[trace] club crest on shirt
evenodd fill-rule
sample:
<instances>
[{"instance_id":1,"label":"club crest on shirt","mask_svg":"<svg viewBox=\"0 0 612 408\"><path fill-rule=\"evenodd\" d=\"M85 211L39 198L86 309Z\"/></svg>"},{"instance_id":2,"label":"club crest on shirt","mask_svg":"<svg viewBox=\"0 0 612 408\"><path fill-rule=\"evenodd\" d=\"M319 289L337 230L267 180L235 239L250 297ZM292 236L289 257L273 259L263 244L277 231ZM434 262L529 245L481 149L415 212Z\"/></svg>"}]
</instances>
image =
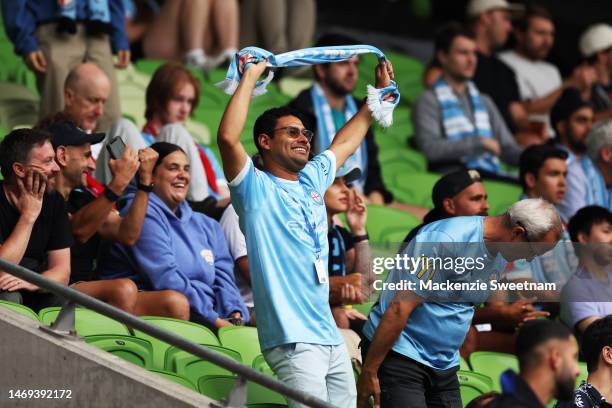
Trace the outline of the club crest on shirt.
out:
<instances>
[{"instance_id":1,"label":"club crest on shirt","mask_svg":"<svg viewBox=\"0 0 612 408\"><path fill-rule=\"evenodd\" d=\"M321 197L319 193L313 190L311 190L310 193L311 198L318 204L322 203L321 202Z\"/></svg>"},{"instance_id":2,"label":"club crest on shirt","mask_svg":"<svg viewBox=\"0 0 612 408\"><path fill-rule=\"evenodd\" d=\"M213 252L209 249L203 249L200 253L200 254L205 261L210 265L213 265L214 263L214 256Z\"/></svg>"}]
</instances>

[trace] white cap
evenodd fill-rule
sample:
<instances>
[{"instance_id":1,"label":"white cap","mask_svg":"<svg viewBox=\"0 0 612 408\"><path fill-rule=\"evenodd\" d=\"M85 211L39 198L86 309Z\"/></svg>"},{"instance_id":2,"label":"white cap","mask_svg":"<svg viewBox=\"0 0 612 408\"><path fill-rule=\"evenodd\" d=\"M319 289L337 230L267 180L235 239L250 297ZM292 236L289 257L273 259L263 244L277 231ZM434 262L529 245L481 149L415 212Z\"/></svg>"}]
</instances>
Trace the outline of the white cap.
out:
<instances>
[{"instance_id":1,"label":"white cap","mask_svg":"<svg viewBox=\"0 0 612 408\"><path fill-rule=\"evenodd\" d=\"M579 41L579 47L580 51L584 57L589 57L600 51L605 50L612 47L612 26L602 23L590 26L582 35Z\"/></svg>"},{"instance_id":2,"label":"white cap","mask_svg":"<svg viewBox=\"0 0 612 408\"><path fill-rule=\"evenodd\" d=\"M496 9L502 9L510 11L524 11L524 6L520 4L512 4L505 0L470 0L470 1L467 7L467 13L468 17L475 17L484 12Z\"/></svg>"}]
</instances>

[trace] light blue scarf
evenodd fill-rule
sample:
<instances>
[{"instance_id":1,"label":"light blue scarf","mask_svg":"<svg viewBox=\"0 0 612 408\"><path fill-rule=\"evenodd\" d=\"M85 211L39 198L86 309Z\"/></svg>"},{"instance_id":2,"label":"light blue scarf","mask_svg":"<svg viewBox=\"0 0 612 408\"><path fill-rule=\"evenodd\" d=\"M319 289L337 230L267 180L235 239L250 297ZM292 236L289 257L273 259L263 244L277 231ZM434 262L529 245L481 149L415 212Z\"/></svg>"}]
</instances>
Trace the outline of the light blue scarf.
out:
<instances>
[{"instance_id":1,"label":"light blue scarf","mask_svg":"<svg viewBox=\"0 0 612 408\"><path fill-rule=\"evenodd\" d=\"M470 97L475 119L474 123L470 120L462 109L459 101L452 89L445 79L441 78L433 85L433 89L440 104L443 126L448 139L456 141L471 137L479 137L492 138L492 134L489 117L485 107L481 99L477 88L471 81L467 82L467 88ZM477 156L463 157L462 160L466 167L480 169L498 174L503 174L497 157L489 153L483 153Z\"/></svg>"},{"instance_id":2,"label":"light blue scarf","mask_svg":"<svg viewBox=\"0 0 612 408\"><path fill-rule=\"evenodd\" d=\"M239 69L240 61L243 60L245 69L251 64L260 62L267 58L267 67L296 67L343 61L362 54L373 53L379 58L386 58L380 50L374 47L366 45L355 45L351 46L337 46L306 48L275 55L263 49L256 47L248 47L241 50L234 56L226 74L226 79L216 85L230 95L234 93L243 74ZM373 117L384 127L389 127L392 123L393 110L400 100L400 95L396 82L392 80L390 85L386 88L378 89L370 85L367 86L368 99L367 103ZM253 96L257 96L265 93L267 84L272 80L274 75L271 70L266 78L257 82ZM386 95L393 95L393 99L383 100Z\"/></svg>"},{"instance_id":3,"label":"light blue scarf","mask_svg":"<svg viewBox=\"0 0 612 408\"><path fill-rule=\"evenodd\" d=\"M604 179L595 165L589 157L585 156L581 159L581 162L583 169L588 181L587 186L587 205L599 205L612 211L612 191L606 187Z\"/></svg>"},{"instance_id":4,"label":"light blue scarf","mask_svg":"<svg viewBox=\"0 0 612 408\"><path fill-rule=\"evenodd\" d=\"M109 0L87 0L88 20L90 22L100 24L100 26L105 26L110 27L111 18L110 17ZM77 7L76 5L78 0L58 0L58 13L61 19L76 23L77 17Z\"/></svg>"},{"instance_id":5,"label":"light blue scarf","mask_svg":"<svg viewBox=\"0 0 612 408\"><path fill-rule=\"evenodd\" d=\"M333 118L331 108L321 87L315 82L310 92L317 121L317 131L318 145L319 149L316 153L323 151L330 146L337 132ZM367 148L365 138L352 156L348 158L344 165L352 166L355 165L361 169L361 177L353 183L357 187L359 191L362 191L367 177L366 173L367 165ZM346 95L345 100L345 108L344 112L347 123L358 111L356 103L351 95Z\"/></svg>"}]
</instances>

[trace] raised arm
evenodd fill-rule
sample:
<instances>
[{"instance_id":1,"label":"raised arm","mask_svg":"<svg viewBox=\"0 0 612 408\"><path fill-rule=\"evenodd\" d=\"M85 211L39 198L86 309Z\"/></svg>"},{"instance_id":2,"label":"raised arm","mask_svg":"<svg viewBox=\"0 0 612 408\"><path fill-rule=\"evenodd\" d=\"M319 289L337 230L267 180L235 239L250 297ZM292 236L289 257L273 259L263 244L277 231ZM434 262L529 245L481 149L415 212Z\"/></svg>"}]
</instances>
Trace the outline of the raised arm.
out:
<instances>
[{"instance_id":1,"label":"raised arm","mask_svg":"<svg viewBox=\"0 0 612 408\"><path fill-rule=\"evenodd\" d=\"M247 67L235 92L231 98L226 108L218 130L217 141L222 159L223 169L227 180L230 182L237 176L244 166L248 156L240 140L241 134L247 118L249 105L257 80L264 71L266 67L266 62L262 61Z\"/></svg>"},{"instance_id":2,"label":"raised arm","mask_svg":"<svg viewBox=\"0 0 612 408\"><path fill-rule=\"evenodd\" d=\"M349 156L353 154L360 145L366 134L371 124L371 114L367 104L363 104L358 113L349 120L338 132L329 148L336 155L336 169L340 168ZM394 77L392 65L389 61L381 61L377 66L375 71L376 75L376 88L383 88L388 86Z\"/></svg>"}]
</instances>

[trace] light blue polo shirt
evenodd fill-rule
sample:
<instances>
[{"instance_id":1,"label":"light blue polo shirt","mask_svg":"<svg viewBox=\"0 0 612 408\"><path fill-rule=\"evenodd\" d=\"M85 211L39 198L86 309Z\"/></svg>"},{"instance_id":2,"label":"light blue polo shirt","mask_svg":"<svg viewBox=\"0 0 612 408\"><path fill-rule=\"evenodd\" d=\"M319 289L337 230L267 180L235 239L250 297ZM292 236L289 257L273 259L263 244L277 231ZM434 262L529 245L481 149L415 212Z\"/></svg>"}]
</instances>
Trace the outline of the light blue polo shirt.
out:
<instances>
[{"instance_id":1,"label":"light blue polo shirt","mask_svg":"<svg viewBox=\"0 0 612 408\"><path fill-rule=\"evenodd\" d=\"M255 168L250 157L237 177L229 183L233 205L239 217L240 227L246 238L247 249L260 344L263 351L280 345L299 342L323 345L340 345L343 340L335 324L329 305L329 283L320 283L315 269L316 249L314 238L307 227L303 211L314 226L321 250L320 256L326 277L328 264L327 217L323 197L335 178L336 160L333 152L326 150L308 162L295 181L280 179Z\"/></svg>"},{"instance_id":2,"label":"light blue polo shirt","mask_svg":"<svg viewBox=\"0 0 612 408\"><path fill-rule=\"evenodd\" d=\"M404 266L394 269L390 272L386 282L400 283L403 281L414 282L415 286L413 292L426 300L412 312L405 327L391 349L396 352L435 369L445 370L459 365L459 351L470 326L474 311L474 305L486 301L490 294L488 283L485 290L476 287L474 291L434 290L421 288L419 281L430 280L434 283L458 282L466 284L491 281L499 278L507 263L499 254L494 257L488 252L483 239L483 217L454 217L438 221L424 226L401 254L416 258L423 256L445 260L421 274L408 272ZM399 291L386 289L382 292L378 303L374 306L364 327L363 334L371 341L382 317L396 295ZM469 265L465 263L469 257L475 260Z\"/></svg>"}]
</instances>

